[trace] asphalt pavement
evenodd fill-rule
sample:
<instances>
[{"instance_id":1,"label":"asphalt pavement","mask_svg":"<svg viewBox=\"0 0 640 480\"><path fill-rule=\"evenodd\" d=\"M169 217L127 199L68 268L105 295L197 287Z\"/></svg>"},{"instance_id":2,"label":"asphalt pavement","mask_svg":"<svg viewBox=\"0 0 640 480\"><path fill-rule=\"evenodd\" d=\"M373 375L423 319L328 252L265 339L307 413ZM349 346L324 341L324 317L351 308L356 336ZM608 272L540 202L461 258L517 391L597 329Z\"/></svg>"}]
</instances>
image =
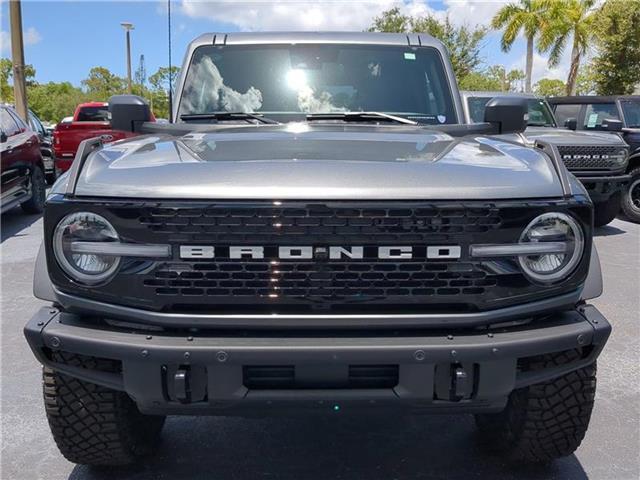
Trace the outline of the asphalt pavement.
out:
<instances>
[{"instance_id":1,"label":"asphalt pavement","mask_svg":"<svg viewBox=\"0 0 640 480\"><path fill-rule=\"evenodd\" d=\"M596 243L600 254L605 282L605 294L594 303L613 324L613 334L599 361L597 400L587 437L576 454L546 467L533 468L508 464L502 458L486 453L478 440L471 416L370 417L344 417L339 414L324 417L261 419L170 417L166 423L159 453L134 467L121 469L94 469L69 463L59 453L50 435L41 398L41 370L22 336L23 325L43 303L33 297L31 287L34 261L42 235L42 221L36 216L23 216L20 210L13 210L1 218L1 336L0 385L2 442L0 477L9 480L205 479L226 480L254 479L329 480L453 479L638 480L640 474L640 226L620 219L597 231Z\"/></svg>"}]
</instances>

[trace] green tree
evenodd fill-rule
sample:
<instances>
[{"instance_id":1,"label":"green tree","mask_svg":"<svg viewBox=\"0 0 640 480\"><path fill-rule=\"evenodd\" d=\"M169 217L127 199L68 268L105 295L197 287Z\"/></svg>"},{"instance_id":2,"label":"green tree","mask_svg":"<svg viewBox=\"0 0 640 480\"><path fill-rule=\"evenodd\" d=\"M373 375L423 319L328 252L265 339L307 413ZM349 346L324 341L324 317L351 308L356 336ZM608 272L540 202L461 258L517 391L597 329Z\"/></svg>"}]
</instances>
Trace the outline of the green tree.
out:
<instances>
[{"instance_id":1,"label":"green tree","mask_svg":"<svg viewBox=\"0 0 640 480\"><path fill-rule=\"evenodd\" d=\"M412 18L409 16L401 13L399 7L395 7L383 12L380 16L374 18L373 23L369 28L368 31L373 32L384 32L401 33L413 31L412 24Z\"/></svg>"},{"instance_id":2,"label":"green tree","mask_svg":"<svg viewBox=\"0 0 640 480\"><path fill-rule=\"evenodd\" d=\"M513 92L522 91L521 83L525 76L523 71L518 69L507 71L503 65L493 65L486 70L487 74L498 82L498 91Z\"/></svg>"},{"instance_id":3,"label":"green tree","mask_svg":"<svg viewBox=\"0 0 640 480\"><path fill-rule=\"evenodd\" d=\"M10 80L13 76L13 64L11 60L7 58L0 58L0 102L13 103L13 86L10 82ZM34 85L35 83L35 68L31 65L25 65L25 82L27 86Z\"/></svg>"},{"instance_id":4,"label":"green tree","mask_svg":"<svg viewBox=\"0 0 640 480\"><path fill-rule=\"evenodd\" d=\"M598 94L633 94L634 88L640 81L640 0L608 0L597 13L595 27L597 33L596 40L596 48L597 54L592 63L593 67L594 81Z\"/></svg>"},{"instance_id":5,"label":"green tree","mask_svg":"<svg viewBox=\"0 0 640 480\"><path fill-rule=\"evenodd\" d=\"M500 79L487 73L486 71L481 72L477 71L467 75L459 81L459 87L461 90L478 91L502 91L503 84Z\"/></svg>"},{"instance_id":6,"label":"green tree","mask_svg":"<svg viewBox=\"0 0 640 480\"><path fill-rule=\"evenodd\" d=\"M507 72L503 65L493 65L481 71L474 71L462 78L459 82L459 86L461 90L482 91L491 91L514 92L521 91L521 83L524 78L524 73L520 70L512 70Z\"/></svg>"},{"instance_id":7,"label":"green tree","mask_svg":"<svg viewBox=\"0 0 640 480\"><path fill-rule=\"evenodd\" d=\"M592 95L596 94L597 90L596 76L594 68L592 63L582 66L581 66L576 82L576 95Z\"/></svg>"},{"instance_id":8,"label":"green tree","mask_svg":"<svg viewBox=\"0 0 640 480\"><path fill-rule=\"evenodd\" d=\"M179 67L172 66L170 70L169 67L160 67L154 74L149 77L149 83L151 87L149 92L150 102L155 115L159 118L169 118L169 85L174 86L179 72Z\"/></svg>"},{"instance_id":9,"label":"green tree","mask_svg":"<svg viewBox=\"0 0 640 480\"><path fill-rule=\"evenodd\" d=\"M559 79L555 79L541 78L534 86L534 93L541 96L545 97L550 96L560 96L564 94L566 87L565 83Z\"/></svg>"},{"instance_id":10,"label":"green tree","mask_svg":"<svg viewBox=\"0 0 640 480\"><path fill-rule=\"evenodd\" d=\"M552 5L549 16L550 20L541 30L538 46L541 52L549 52L548 65L555 68L560 62L562 53L571 38L572 43L571 62L566 85L566 95L575 95L577 78L581 60L587 51L595 36L594 23L596 16L593 9L596 0L555 0Z\"/></svg>"},{"instance_id":11,"label":"green tree","mask_svg":"<svg viewBox=\"0 0 640 480\"><path fill-rule=\"evenodd\" d=\"M79 88L74 86L68 82L48 82L50 83L34 85L27 87L29 106L42 120L55 123L60 121L63 117L73 115L75 108L78 104L89 100L86 94Z\"/></svg>"},{"instance_id":12,"label":"green tree","mask_svg":"<svg viewBox=\"0 0 640 480\"><path fill-rule=\"evenodd\" d=\"M126 92L126 80L113 74L106 67L93 67L90 71L88 77L82 81L82 85L86 88L86 92L93 101L107 101L113 95L122 94Z\"/></svg>"},{"instance_id":13,"label":"green tree","mask_svg":"<svg viewBox=\"0 0 640 480\"><path fill-rule=\"evenodd\" d=\"M488 31L485 27L470 27L466 25L457 27L452 24L448 16L442 21L431 15L420 17L412 17L401 13L399 8L395 7L382 13L379 17L375 17L369 31L406 33L407 32L426 33L440 40L448 50L455 74L459 81L477 69L482 63L481 50L483 41Z\"/></svg>"},{"instance_id":14,"label":"green tree","mask_svg":"<svg viewBox=\"0 0 640 480\"><path fill-rule=\"evenodd\" d=\"M533 58L535 38L548 20L548 12L554 0L519 0L518 3L510 3L501 8L492 19L491 25L493 29L503 30L501 41L501 47L504 52L508 52L519 35L522 30L527 41L526 57L525 80L525 92L531 92Z\"/></svg>"}]
</instances>

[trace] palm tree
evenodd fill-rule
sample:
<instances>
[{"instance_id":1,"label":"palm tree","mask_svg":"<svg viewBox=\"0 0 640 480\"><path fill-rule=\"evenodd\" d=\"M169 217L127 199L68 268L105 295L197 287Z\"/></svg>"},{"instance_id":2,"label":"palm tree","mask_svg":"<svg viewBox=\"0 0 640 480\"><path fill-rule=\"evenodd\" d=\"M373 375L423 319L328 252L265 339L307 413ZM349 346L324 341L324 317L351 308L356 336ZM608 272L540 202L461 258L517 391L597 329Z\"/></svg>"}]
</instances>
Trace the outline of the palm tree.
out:
<instances>
[{"instance_id":1,"label":"palm tree","mask_svg":"<svg viewBox=\"0 0 640 480\"><path fill-rule=\"evenodd\" d=\"M541 52L549 51L548 65L553 68L559 64L563 52L570 38L572 38L571 64L566 85L566 95L576 95L578 72L582 56L587 52L590 42L595 38L595 14L593 8L596 0L566 0L562 1L555 1L549 12L548 17L550 21L544 25L539 36L538 47Z\"/></svg>"},{"instance_id":2,"label":"palm tree","mask_svg":"<svg viewBox=\"0 0 640 480\"><path fill-rule=\"evenodd\" d=\"M531 92L534 40L547 21L547 13L554 2L553 0L519 0L518 3L510 3L501 8L492 19L491 27L495 29L503 29L501 41L501 47L504 52L509 51L522 30L527 41L526 65L525 74L525 92Z\"/></svg>"}]
</instances>

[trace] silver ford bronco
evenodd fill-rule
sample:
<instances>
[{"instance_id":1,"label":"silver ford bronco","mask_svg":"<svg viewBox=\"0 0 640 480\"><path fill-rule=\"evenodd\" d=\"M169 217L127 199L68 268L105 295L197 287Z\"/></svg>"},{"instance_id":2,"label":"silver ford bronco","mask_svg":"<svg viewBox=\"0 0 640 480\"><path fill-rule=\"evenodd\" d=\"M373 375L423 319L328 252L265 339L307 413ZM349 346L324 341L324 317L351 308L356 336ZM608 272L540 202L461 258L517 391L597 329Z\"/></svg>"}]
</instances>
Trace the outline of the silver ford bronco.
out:
<instances>
[{"instance_id":1,"label":"silver ford bronco","mask_svg":"<svg viewBox=\"0 0 640 480\"><path fill-rule=\"evenodd\" d=\"M527 102L517 98L494 98L486 105L482 122L467 125L448 54L441 43L424 34L322 33L203 34L190 44L179 79L172 124L152 124L148 103L135 96L116 96L110 102L112 127L141 135L104 146L98 138L83 141L70 171L54 185L46 203L43 244L35 267L35 296L51 302L26 324L25 336L44 369L44 399L51 430L63 456L76 463L98 465L127 464L152 451L167 415L251 416L318 412L329 415L452 412L475 415L484 442L521 461L544 462L573 453L586 434L595 397L596 361L610 334L610 323L587 301L602 294L599 260L592 240L594 207L583 185L569 174L555 147L542 140L529 147L503 137L526 129Z\"/></svg>"}]
</instances>

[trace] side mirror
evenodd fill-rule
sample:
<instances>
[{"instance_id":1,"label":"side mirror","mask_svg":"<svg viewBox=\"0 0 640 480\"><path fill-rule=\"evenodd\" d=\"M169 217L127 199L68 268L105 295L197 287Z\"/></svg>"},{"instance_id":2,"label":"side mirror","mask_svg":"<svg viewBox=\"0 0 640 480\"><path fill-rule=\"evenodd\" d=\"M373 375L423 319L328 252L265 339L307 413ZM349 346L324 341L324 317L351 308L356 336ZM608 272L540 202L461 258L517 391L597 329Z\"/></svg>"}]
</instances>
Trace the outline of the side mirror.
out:
<instances>
[{"instance_id":1,"label":"side mirror","mask_svg":"<svg viewBox=\"0 0 640 480\"><path fill-rule=\"evenodd\" d=\"M575 118L569 118L565 120L564 124L565 128L569 129L570 130L574 130L574 132L577 128L577 119Z\"/></svg>"},{"instance_id":2,"label":"side mirror","mask_svg":"<svg viewBox=\"0 0 640 480\"><path fill-rule=\"evenodd\" d=\"M602 123L602 128L607 131L620 132L622 131L623 126L622 121L615 119L604 119Z\"/></svg>"},{"instance_id":3,"label":"side mirror","mask_svg":"<svg viewBox=\"0 0 640 480\"><path fill-rule=\"evenodd\" d=\"M528 100L524 98L514 97L494 97L487 103L484 113L484 121L493 124L497 130L498 134L517 133L524 132L527 126L528 116Z\"/></svg>"},{"instance_id":4,"label":"side mirror","mask_svg":"<svg viewBox=\"0 0 640 480\"><path fill-rule=\"evenodd\" d=\"M134 132L138 131L142 123L151 121L151 111L148 103L143 98L133 95L116 95L111 97L108 102L111 119L111 126L113 130L117 130L129 132Z\"/></svg>"},{"instance_id":5,"label":"side mirror","mask_svg":"<svg viewBox=\"0 0 640 480\"><path fill-rule=\"evenodd\" d=\"M5 132L0 132L0 143L5 143L8 139L7 134L6 136Z\"/></svg>"}]
</instances>

